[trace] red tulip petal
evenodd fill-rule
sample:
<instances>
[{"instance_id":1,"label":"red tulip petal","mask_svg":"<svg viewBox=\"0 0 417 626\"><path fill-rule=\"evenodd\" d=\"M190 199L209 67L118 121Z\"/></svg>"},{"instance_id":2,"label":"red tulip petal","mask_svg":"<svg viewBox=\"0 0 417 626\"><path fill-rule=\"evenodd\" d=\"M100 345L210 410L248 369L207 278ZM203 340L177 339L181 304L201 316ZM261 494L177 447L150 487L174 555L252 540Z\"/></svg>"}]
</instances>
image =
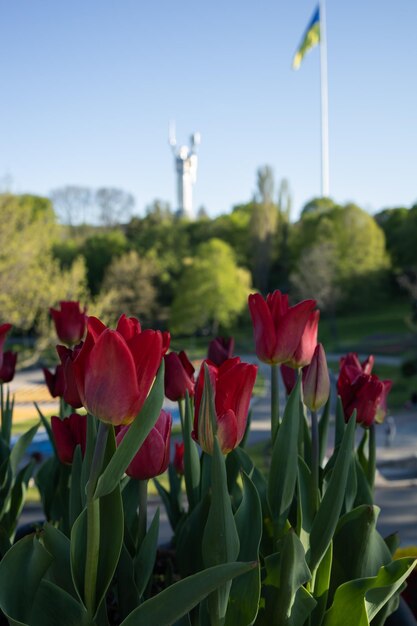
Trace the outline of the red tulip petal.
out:
<instances>
[{"instance_id":1,"label":"red tulip petal","mask_svg":"<svg viewBox=\"0 0 417 626\"><path fill-rule=\"evenodd\" d=\"M267 294L266 302L271 313L271 317L275 328L275 333L278 330L281 320L288 311L288 294L282 294L279 290L275 290L272 294Z\"/></svg>"},{"instance_id":2,"label":"red tulip petal","mask_svg":"<svg viewBox=\"0 0 417 626\"><path fill-rule=\"evenodd\" d=\"M294 367L304 367L311 362L317 344L318 326L320 314L320 310L317 310L312 312L306 324L299 344L291 360Z\"/></svg>"},{"instance_id":3,"label":"red tulip petal","mask_svg":"<svg viewBox=\"0 0 417 626\"><path fill-rule=\"evenodd\" d=\"M312 312L316 305L315 300L305 300L290 308L283 318L277 330L276 341L273 354L275 362L290 362L301 340L304 330Z\"/></svg>"},{"instance_id":4,"label":"red tulip petal","mask_svg":"<svg viewBox=\"0 0 417 626\"><path fill-rule=\"evenodd\" d=\"M136 416L136 410L139 394L135 364L131 353L125 341L119 333L107 328L98 338L89 355L88 366L85 371L84 392L84 405L91 414L105 422L117 425L132 419ZM76 367L83 350L74 362Z\"/></svg>"},{"instance_id":5,"label":"red tulip petal","mask_svg":"<svg viewBox=\"0 0 417 626\"><path fill-rule=\"evenodd\" d=\"M141 333L141 326L139 320L133 317L129 318L124 314L122 314L118 322L116 329L119 333L123 336L127 343L136 335Z\"/></svg>"},{"instance_id":6,"label":"red tulip petal","mask_svg":"<svg viewBox=\"0 0 417 626\"><path fill-rule=\"evenodd\" d=\"M268 363L274 363L274 352L276 344L276 335L273 321L270 310L267 304L260 294L251 294L248 300L249 310L251 315L253 326L256 354L261 361Z\"/></svg>"},{"instance_id":7,"label":"red tulip petal","mask_svg":"<svg viewBox=\"0 0 417 626\"><path fill-rule=\"evenodd\" d=\"M67 464L72 462L74 450L74 443L69 428L68 418L63 420L56 416L51 416L51 426L59 459L63 463Z\"/></svg>"},{"instance_id":8,"label":"red tulip petal","mask_svg":"<svg viewBox=\"0 0 417 626\"><path fill-rule=\"evenodd\" d=\"M162 360L162 334L158 331L150 330L146 330L141 333L133 337L129 343L129 347L135 364L138 391L137 412L140 410L149 392Z\"/></svg>"},{"instance_id":9,"label":"red tulip petal","mask_svg":"<svg viewBox=\"0 0 417 626\"><path fill-rule=\"evenodd\" d=\"M218 377L216 388L215 401L217 415L221 415L232 409L235 416L237 425L237 444L240 443L245 431L250 401L257 374L257 366L245 363L237 363L234 368L230 368L226 372Z\"/></svg>"}]
</instances>

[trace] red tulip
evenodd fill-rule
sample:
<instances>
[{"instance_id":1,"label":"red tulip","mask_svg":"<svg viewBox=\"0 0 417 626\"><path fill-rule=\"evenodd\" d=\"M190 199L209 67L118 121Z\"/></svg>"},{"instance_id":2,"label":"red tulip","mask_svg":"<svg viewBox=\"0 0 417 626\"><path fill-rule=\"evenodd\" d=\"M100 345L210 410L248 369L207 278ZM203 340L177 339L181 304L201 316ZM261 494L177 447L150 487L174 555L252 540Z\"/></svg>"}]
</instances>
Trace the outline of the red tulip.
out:
<instances>
[{"instance_id":1,"label":"red tulip","mask_svg":"<svg viewBox=\"0 0 417 626\"><path fill-rule=\"evenodd\" d=\"M60 301L60 310L50 308L50 313L55 324L56 332L60 340L67 345L72 345L80 342L84 335L87 321L87 317L85 313L86 309L81 311L79 302L71 301Z\"/></svg>"},{"instance_id":2,"label":"red tulip","mask_svg":"<svg viewBox=\"0 0 417 626\"><path fill-rule=\"evenodd\" d=\"M43 372L45 380L46 385L50 393L53 398L63 396L65 383L64 376L64 370L62 365L58 365L55 370L55 373L53 373L49 370L47 368L43 368Z\"/></svg>"},{"instance_id":3,"label":"red tulip","mask_svg":"<svg viewBox=\"0 0 417 626\"><path fill-rule=\"evenodd\" d=\"M157 476L163 473L167 468L169 463L170 445L170 439L172 423L172 416L167 412L162 410L157 421L133 459L127 469L126 474L133 478L140 480L146 480ZM118 446L128 430L129 426L125 426L119 432L117 437Z\"/></svg>"},{"instance_id":4,"label":"red tulip","mask_svg":"<svg viewBox=\"0 0 417 626\"><path fill-rule=\"evenodd\" d=\"M322 407L328 400L330 392L330 380L328 370L326 356L322 344L318 343L316 347L311 362L303 371L303 387L304 401L307 407L312 411L316 411Z\"/></svg>"},{"instance_id":5,"label":"red tulip","mask_svg":"<svg viewBox=\"0 0 417 626\"><path fill-rule=\"evenodd\" d=\"M341 367L337 384L337 388L343 404L345 419L349 419L354 409L357 409L357 422L362 424L365 428L371 426L375 421L382 422L386 413L387 396L392 384L389 380L382 381L376 376L365 372L371 370L373 365L373 357L369 357L362 365L358 362L357 355L351 353L341 360Z\"/></svg>"},{"instance_id":6,"label":"red tulip","mask_svg":"<svg viewBox=\"0 0 417 626\"><path fill-rule=\"evenodd\" d=\"M217 337L209 343L208 352L208 359L214 363L218 367L226 360L233 356L235 342L233 337L227 338L221 337Z\"/></svg>"},{"instance_id":7,"label":"red tulip","mask_svg":"<svg viewBox=\"0 0 417 626\"><path fill-rule=\"evenodd\" d=\"M7 323L0 325L0 367L2 366L3 362L3 348L6 338L6 336L9 331L12 327L12 325L8 323Z\"/></svg>"},{"instance_id":8,"label":"red tulip","mask_svg":"<svg viewBox=\"0 0 417 626\"><path fill-rule=\"evenodd\" d=\"M221 450L225 455L239 445L245 432L250 400L257 373L257 366L241 362L240 358L236 357L225 361L219 368L209 361L204 362L208 368L213 391L217 423L217 433ZM213 450L213 441L212 434L205 432L206 425L210 423L208 417L200 415L200 409L204 386L204 363L200 370L196 386L195 399L195 409L194 426L192 436L200 445L205 452L212 454Z\"/></svg>"},{"instance_id":9,"label":"red tulip","mask_svg":"<svg viewBox=\"0 0 417 626\"><path fill-rule=\"evenodd\" d=\"M87 416L74 413L68 417L61 420L60 417L52 416L51 421L51 425L58 456L60 461L65 464L71 464L72 462L76 446L80 444L83 457L85 453L87 430Z\"/></svg>"},{"instance_id":10,"label":"red tulip","mask_svg":"<svg viewBox=\"0 0 417 626\"><path fill-rule=\"evenodd\" d=\"M173 401L177 401L184 398L187 391L190 396L194 396L194 374L195 370L184 351L178 353L172 352L164 356L165 366L165 394L167 398Z\"/></svg>"},{"instance_id":11,"label":"red tulip","mask_svg":"<svg viewBox=\"0 0 417 626\"><path fill-rule=\"evenodd\" d=\"M56 348L61 361L64 382L62 395L66 403L75 408L79 408L83 406L78 389L74 369L74 361L81 350L83 344L81 343L71 349L59 344Z\"/></svg>"},{"instance_id":12,"label":"red tulip","mask_svg":"<svg viewBox=\"0 0 417 626\"><path fill-rule=\"evenodd\" d=\"M347 367L345 366L353 367L365 374L371 374L374 364L375 359L373 355L371 355L361 363L360 362L357 353L350 353L340 358L340 368Z\"/></svg>"},{"instance_id":13,"label":"red tulip","mask_svg":"<svg viewBox=\"0 0 417 626\"><path fill-rule=\"evenodd\" d=\"M291 307L288 306L288 296L276 290L265 299L259 294L250 294L248 303L253 325L256 352L259 359L264 362L270 364L285 363L293 367L300 367L309 363L312 357L316 343L317 337L318 312L314 312L316 305L316 300L305 300Z\"/></svg>"},{"instance_id":14,"label":"red tulip","mask_svg":"<svg viewBox=\"0 0 417 626\"><path fill-rule=\"evenodd\" d=\"M115 425L130 424L140 411L152 385L162 359L163 344L161 332L150 330L141 331L140 323L134 318L128 318L122 315L115 330L108 329L98 318L89 317L87 337L73 363L74 372L79 394L84 407L93 415L104 422Z\"/></svg>"},{"instance_id":15,"label":"red tulip","mask_svg":"<svg viewBox=\"0 0 417 626\"><path fill-rule=\"evenodd\" d=\"M297 374L294 368L284 364L283 363L280 367L282 379L284 384L287 396L290 395L297 381Z\"/></svg>"},{"instance_id":16,"label":"red tulip","mask_svg":"<svg viewBox=\"0 0 417 626\"><path fill-rule=\"evenodd\" d=\"M173 464L177 474L182 475L184 474L184 442L175 442L175 451L174 455Z\"/></svg>"},{"instance_id":17,"label":"red tulip","mask_svg":"<svg viewBox=\"0 0 417 626\"><path fill-rule=\"evenodd\" d=\"M13 380L14 376L17 359L17 353L11 351L7 351L3 353L3 362L0 368L0 383L7 383Z\"/></svg>"}]
</instances>

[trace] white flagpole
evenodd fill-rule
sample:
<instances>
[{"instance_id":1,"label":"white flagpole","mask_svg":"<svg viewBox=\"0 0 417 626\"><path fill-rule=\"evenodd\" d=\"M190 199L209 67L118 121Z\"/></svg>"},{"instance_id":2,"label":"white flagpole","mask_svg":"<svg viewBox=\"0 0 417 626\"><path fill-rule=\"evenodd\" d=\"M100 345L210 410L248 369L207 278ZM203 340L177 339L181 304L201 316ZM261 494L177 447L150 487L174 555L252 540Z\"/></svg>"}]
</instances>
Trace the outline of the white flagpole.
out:
<instances>
[{"instance_id":1,"label":"white flagpole","mask_svg":"<svg viewBox=\"0 0 417 626\"><path fill-rule=\"evenodd\" d=\"M328 120L328 93L327 70L327 52L326 27L325 0L320 0L319 6L320 10L320 71L321 93L321 193L322 197L329 197L329 190L329 143Z\"/></svg>"}]
</instances>

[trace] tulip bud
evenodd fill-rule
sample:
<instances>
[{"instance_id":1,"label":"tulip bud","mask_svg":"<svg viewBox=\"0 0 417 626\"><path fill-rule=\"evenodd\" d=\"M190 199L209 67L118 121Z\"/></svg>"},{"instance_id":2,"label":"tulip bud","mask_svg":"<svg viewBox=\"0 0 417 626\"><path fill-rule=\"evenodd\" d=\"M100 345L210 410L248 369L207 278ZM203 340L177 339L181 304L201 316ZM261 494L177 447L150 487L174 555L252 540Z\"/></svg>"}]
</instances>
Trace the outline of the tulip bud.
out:
<instances>
[{"instance_id":1,"label":"tulip bud","mask_svg":"<svg viewBox=\"0 0 417 626\"><path fill-rule=\"evenodd\" d=\"M3 363L0 369L0 383L7 383L12 381L14 377L16 364L17 360L17 353L10 351L6 351L3 355Z\"/></svg>"},{"instance_id":2,"label":"tulip bud","mask_svg":"<svg viewBox=\"0 0 417 626\"><path fill-rule=\"evenodd\" d=\"M3 362L3 347L6 340L6 336L9 331L12 327L12 325L8 323L7 323L0 325L0 367L2 366Z\"/></svg>"},{"instance_id":3,"label":"tulip bud","mask_svg":"<svg viewBox=\"0 0 417 626\"><path fill-rule=\"evenodd\" d=\"M87 416L74 413L62 420L56 416L52 416L51 421L51 425L58 457L61 462L65 464L71 464L73 459L75 449L77 445L80 445L82 454L84 456L86 444L87 428Z\"/></svg>"},{"instance_id":4,"label":"tulip bud","mask_svg":"<svg viewBox=\"0 0 417 626\"><path fill-rule=\"evenodd\" d=\"M330 392L330 382L325 352L321 343L316 346L310 365L306 369L305 377L303 379L304 402L311 411L317 411L327 402Z\"/></svg>"},{"instance_id":5,"label":"tulip bud","mask_svg":"<svg viewBox=\"0 0 417 626\"><path fill-rule=\"evenodd\" d=\"M175 451L174 455L173 464L175 471L180 475L184 475L184 442L175 442Z\"/></svg>"},{"instance_id":6,"label":"tulip bud","mask_svg":"<svg viewBox=\"0 0 417 626\"><path fill-rule=\"evenodd\" d=\"M184 351L178 353L172 352L164 356L165 368L165 394L167 398L173 401L177 401L184 398L187 391L191 398L194 394L194 368Z\"/></svg>"},{"instance_id":7,"label":"tulip bud","mask_svg":"<svg viewBox=\"0 0 417 626\"><path fill-rule=\"evenodd\" d=\"M208 359L213 362L217 366L219 366L225 361L233 356L235 342L233 337L227 338L221 337L217 337L211 341L208 348Z\"/></svg>"},{"instance_id":8,"label":"tulip bud","mask_svg":"<svg viewBox=\"0 0 417 626\"><path fill-rule=\"evenodd\" d=\"M214 440L214 433L215 435L217 430L216 423L216 415L214 401L214 393L211 379L214 373L207 363L203 363L203 369L204 383L198 415L198 440L203 451L211 455L213 454Z\"/></svg>"},{"instance_id":9,"label":"tulip bud","mask_svg":"<svg viewBox=\"0 0 417 626\"><path fill-rule=\"evenodd\" d=\"M163 473L167 468L169 463L170 443L170 439L172 423L172 416L167 412L162 410L157 421L126 470L126 474L131 477L138 480L147 480L155 477ZM116 441L118 446L130 427L128 426L122 428L117 435Z\"/></svg>"},{"instance_id":10,"label":"tulip bud","mask_svg":"<svg viewBox=\"0 0 417 626\"><path fill-rule=\"evenodd\" d=\"M50 393L53 398L58 397L62 397L63 395L65 383L64 378L64 371L62 365L58 365L55 370L55 373L53 373L49 370L47 368L43 368L43 372L46 386L47 386Z\"/></svg>"},{"instance_id":11,"label":"tulip bud","mask_svg":"<svg viewBox=\"0 0 417 626\"><path fill-rule=\"evenodd\" d=\"M50 308L50 313L55 325L57 335L62 342L68 345L72 345L80 342L84 335L87 321L86 310L81 311L79 302L71 301L60 301L60 310L56 309Z\"/></svg>"}]
</instances>

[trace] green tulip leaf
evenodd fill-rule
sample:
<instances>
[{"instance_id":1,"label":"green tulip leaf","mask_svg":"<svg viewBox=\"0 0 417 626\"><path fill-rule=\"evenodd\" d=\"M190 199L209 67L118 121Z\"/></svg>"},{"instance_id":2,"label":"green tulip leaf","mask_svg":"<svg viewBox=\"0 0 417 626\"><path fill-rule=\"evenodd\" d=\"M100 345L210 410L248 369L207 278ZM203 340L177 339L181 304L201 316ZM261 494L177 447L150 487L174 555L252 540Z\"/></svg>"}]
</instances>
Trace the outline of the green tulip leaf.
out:
<instances>
[{"instance_id":1,"label":"green tulip leaf","mask_svg":"<svg viewBox=\"0 0 417 626\"><path fill-rule=\"evenodd\" d=\"M326 552L334 534L344 502L345 492L353 449L356 421L356 412L354 412L345 430L338 454L334 465L328 485L318 510L311 529L310 538L310 550L307 555L307 561L311 570L315 570Z\"/></svg>"},{"instance_id":2,"label":"green tulip leaf","mask_svg":"<svg viewBox=\"0 0 417 626\"><path fill-rule=\"evenodd\" d=\"M77 445L74 452L72 465L71 467L70 488L69 497L70 495L69 505L70 527L71 527L84 508L82 500L81 489L82 482L81 478L82 470L82 455L81 446Z\"/></svg>"},{"instance_id":3,"label":"green tulip leaf","mask_svg":"<svg viewBox=\"0 0 417 626\"><path fill-rule=\"evenodd\" d=\"M213 444L214 444L212 461L211 486L211 503L203 537L202 550L204 566L208 567L234 561L238 558L240 544L232 509L230 497L227 488L227 481L225 459L220 449L217 436L214 435ZM217 616L212 620L215 624L215 619L224 619L231 585L229 580L225 585L216 590L208 599L210 615Z\"/></svg>"},{"instance_id":4,"label":"green tulip leaf","mask_svg":"<svg viewBox=\"0 0 417 626\"><path fill-rule=\"evenodd\" d=\"M147 626L170 626L185 615L211 593L218 588L237 576L244 574L257 566L257 563L228 563L206 569L180 581L172 585L154 597L146 601L134 611L122 622L120 626L137 626L137 624L143 624Z\"/></svg>"},{"instance_id":5,"label":"green tulip leaf","mask_svg":"<svg viewBox=\"0 0 417 626\"><path fill-rule=\"evenodd\" d=\"M95 493L96 498L101 497L114 491L130 463L142 445L158 418L162 408L164 397L164 362L162 362L152 388L139 414L134 420L98 481L97 487Z\"/></svg>"},{"instance_id":6,"label":"green tulip leaf","mask_svg":"<svg viewBox=\"0 0 417 626\"><path fill-rule=\"evenodd\" d=\"M314 589L313 594L317 604L313 611L309 622L315 626L321 626L328 602L328 597L331 578L331 573L333 557L333 543L331 542L326 552L317 569L314 584Z\"/></svg>"},{"instance_id":7,"label":"green tulip leaf","mask_svg":"<svg viewBox=\"0 0 417 626\"><path fill-rule=\"evenodd\" d=\"M399 589L415 566L416 560L411 558L403 558L392 562L388 565L380 568L378 576L352 580L340 586L336 591L332 605L325 615L323 626L369 626L371 621Z\"/></svg>"},{"instance_id":8,"label":"green tulip leaf","mask_svg":"<svg viewBox=\"0 0 417 626\"><path fill-rule=\"evenodd\" d=\"M235 515L235 520L240 542L240 548L238 557L239 561L259 560L259 549L262 532L262 511L258 493L249 476L242 471L243 489L243 497L240 505ZM260 566L233 580L231 588L225 622L226 626L234 626L238 624L242 626L247 626L254 623L258 610L261 586L260 575Z\"/></svg>"},{"instance_id":9,"label":"green tulip leaf","mask_svg":"<svg viewBox=\"0 0 417 626\"><path fill-rule=\"evenodd\" d=\"M375 506L362 505L345 514L339 521L334 537L333 546L332 582L330 592L330 602L333 598L333 594L343 583L356 579L360 579L377 575L379 568L391 562L391 554L384 540L376 529L376 525L379 512L379 508ZM349 550L345 549L349 544Z\"/></svg>"},{"instance_id":10,"label":"green tulip leaf","mask_svg":"<svg viewBox=\"0 0 417 626\"><path fill-rule=\"evenodd\" d=\"M336 452L340 444L341 444L346 426L344 411L342 403L340 396L338 396L336 403L335 428L335 442L334 447Z\"/></svg>"},{"instance_id":11,"label":"green tulip leaf","mask_svg":"<svg viewBox=\"0 0 417 626\"><path fill-rule=\"evenodd\" d=\"M189 510L193 509L199 501L200 496L199 492L200 486L200 458L196 442L191 438L191 434L193 427L193 419L192 414L191 401L187 392L185 400L185 411L183 429L184 453L184 474L187 497L189 505Z\"/></svg>"},{"instance_id":12,"label":"green tulip leaf","mask_svg":"<svg viewBox=\"0 0 417 626\"><path fill-rule=\"evenodd\" d=\"M12 625L32 625L30 620L31 612L41 581L52 562L53 556L43 547L35 536L26 536L15 544L5 555L0 564L0 607Z\"/></svg>"},{"instance_id":13,"label":"green tulip leaf","mask_svg":"<svg viewBox=\"0 0 417 626\"><path fill-rule=\"evenodd\" d=\"M53 561L47 572L47 579L64 590L75 598L77 598L77 594L75 590L71 574L70 551L70 539L50 523L46 523L43 528L40 539L45 548L53 557Z\"/></svg>"},{"instance_id":14,"label":"green tulip leaf","mask_svg":"<svg viewBox=\"0 0 417 626\"><path fill-rule=\"evenodd\" d=\"M311 579L311 574L305 559L305 553L302 543L294 531L290 529L282 537L278 544L279 552L265 558L266 576L263 582L264 586L263 592L265 596L265 607L261 614L261 624L270 624L274 626L302 626L316 605L315 599L302 586Z\"/></svg>"},{"instance_id":15,"label":"green tulip leaf","mask_svg":"<svg viewBox=\"0 0 417 626\"><path fill-rule=\"evenodd\" d=\"M325 405L318 425L319 429L319 465L322 465L325 457L327 449L328 433L330 414L331 398L331 392L328 399Z\"/></svg>"},{"instance_id":16,"label":"green tulip leaf","mask_svg":"<svg viewBox=\"0 0 417 626\"><path fill-rule=\"evenodd\" d=\"M135 583L134 572L134 562L125 544L122 548L118 564L115 578L117 585L118 608L120 615L120 619L125 619L140 603L140 597Z\"/></svg>"},{"instance_id":17,"label":"green tulip leaf","mask_svg":"<svg viewBox=\"0 0 417 626\"><path fill-rule=\"evenodd\" d=\"M87 613L83 605L76 601L73 596L69 594L63 589L49 581L43 580L40 584L34 605L31 612L30 621L30 626L64 626L93 626L93 622L88 618Z\"/></svg>"},{"instance_id":18,"label":"green tulip leaf","mask_svg":"<svg viewBox=\"0 0 417 626\"><path fill-rule=\"evenodd\" d=\"M26 432L20 436L15 444L12 449L10 455L10 463L12 471L13 476L16 476L17 470L19 464L23 458L27 448L32 441L39 427L40 421L36 424Z\"/></svg>"},{"instance_id":19,"label":"green tulip leaf","mask_svg":"<svg viewBox=\"0 0 417 626\"><path fill-rule=\"evenodd\" d=\"M313 491L312 478L310 469L305 462L303 458L298 456L298 503L297 512L298 516L297 525L297 531L306 552L309 547L309 538L317 506L316 502L317 496Z\"/></svg>"},{"instance_id":20,"label":"green tulip leaf","mask_svg":"<svg viewBox=\"0 0 417 626\"><path fill-rule=\"evenodd\" d=\"M207 494L186 517L179 529L176 529L176 542L178 562L180 574L184 577L203 569L203 561L201 549L204 530L207 520L210 504L209 496Z\"/></svg>"},{"instance_id":21,"label":"green tulip leaf","mask_svg":"<svg viewBox=\"0 0 417 626\"><path fill-rule=\"evenodd\" d=\"M154 568L158 544L159 528L159 507L155 513L153 520L143 540L138 553L135 558L134 563L134 571L135 583L138 591L139 597L143 595Z\"/></svg>"},{"instance_id":22,"label":"green tulip leaf","mask_svg":"<svg viewBox=\"0 0 417 626\"><path fill-rule=\"evenodd\" d=\"M298 468L298 438L300 419L300 399L301 377L299 376L296 384L289 397L284 413L283 418L273 445L268 487L268 503L275 524L278 530L283 530L293 499L296 485Z\"/></svg>"},{"instance_id":23,"label":"green tulip leaf","mask_svg":"<svg viewBox=\"0 0 417 626\"><path fill-rule=\"evenodd\" d=\"M35 401L34 405L37 411L42 424L44 427L54 451L55 456L57 457L57 451L55 441L50 423L50 420L46 418L40 409L37 403Z\"/></svg>"}]
</instances>

